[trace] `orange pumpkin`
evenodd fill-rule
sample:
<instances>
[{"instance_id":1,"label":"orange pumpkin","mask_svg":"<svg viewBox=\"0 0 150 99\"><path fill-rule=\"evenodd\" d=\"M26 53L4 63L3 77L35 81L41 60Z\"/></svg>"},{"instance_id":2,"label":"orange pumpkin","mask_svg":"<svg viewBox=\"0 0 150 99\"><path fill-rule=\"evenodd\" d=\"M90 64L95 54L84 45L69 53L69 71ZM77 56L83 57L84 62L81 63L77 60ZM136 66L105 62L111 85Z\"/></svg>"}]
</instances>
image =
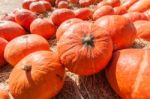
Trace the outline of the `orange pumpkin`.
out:
<instances>
[{"instance_id":1,"label":"orange pumpkin","mask_svg":"<svg viewBox=\"0 0 150 99\"><path fill-rule=\"evenodd\" d=\"M8 92L1 90L0 91L0 99L10 99Z\"/></svg>"},{"instance_id":2,"label":"orange pumpkin","mask_svg":"<svg viewBox=\"0 0 150 99\"><path fill-rule=\"evenodd\" d=\"M47 10L44 4L43 4L38 1L37 2L33 2L31 3L29 8L32 12L39 13L43 13L47 12Z\"/></svg>"},{"instance_id":3,"label":"orange pumpkin","mask_svg":"<svg viewBox=\"0 0 150 99\"><path fill-rule=\"evenodd\" d=\"M70 26L74 25L76 23L82 22L82 20L77 18L74 18L67 20L60 25L57 30L56 35L56 39L59 40L62 36L65 31L70 28Z\"/></svg>"},{"instance_id":4,"label":"orange pumpkin","mask_svg":"<svg viewBox=\"0 0 150 99\"><path fill-rule=\"evenodd\" d=\"M143 12L149 9L150 9L150 0L139 0L131 6L128 10L128 12Z\"/></svg>"},{"instance_id":5,"label":"orange pumpkin","mask_svg":"<svg viewBox=\"0 0 150 99\"><path fill-rule=\"evenodd\" d=\"M15 14L15 19L18 24L22 25L25 29L30 30L30 25L34 19L35 20L37 18L36 14L35 14L32 12L28 10L24 9L18 9L14 12Z\"/></svg>"},{"instance_id":6,"label":"orange pumpkin","mask_svg":"<svg viewBox=\"0 0 150 99\"><path fill-rule=\"evenodd\" d=\"M8 41L3 38L0 37L0 67L2 67L6 62L4 58L4 51L6 44L7 46ZM0 99L1 99L1 98L0 97Z\"/></svg>"},{"instance_id":7,"label":"orange pumpkin","mask_svg":"<svg viewBox=\"0 0 150 99\"><path fill-rule=\"evenodd\" d=\"M79 0L79 5L82 7L87 7L92 4L95 0Z\"/></svg>"},{"instance_id":8,"label":"orange pumpkin","mask_svg":"<svg viewBox=\"0 0 150 99\"><path fill-rule=\"evenodd\" d=\"M25 34L25 32L23 28L18 24L14 22L10 21L0 21L0 37L4 38L9 41L15 38L16 37L20 36Z\"/></svg>"},{"instance_id":9,"label":"orange pumpkin","mask_svg":"<svg viewBox=\"0 0 150 99\"><path fill-rule=\"evenodd\" d=\"M120 5L120 0L103 0L103 1L112 6L115 7Z\"/></svg>"},{"instance_id":10,"label":"orange pumpkin","mask_svg":"<svg viewBox=\"0 0 150 99\"><path fill-rule=\"evenodd\" d=\"M50 2L46 1L39 1L40 3L44 5L47 11L50 10L51 10L52 7Z\"/></svg>"},{"instance_id":11,"label":"orange pumpkin","mask_svg":"<svg viewBox=\"0 0 150 99\"><path fill-rule=\"evenodd\" d=\"M136 12L129 12L131 13L127 13L123 15L125 17L131 21L132 22L134 22L138 20L148 20L145 14L144 13Z\"/></svg>"},{"instance_id":12,"label":"orange pumpkin","mask_svg":"<svg viewBox=\"0 0 150 99\"><path fill-rule=\"evenodd\" d=\"M53 53L49 51L37 51L39 52L35 52L27 56L18 63L12 71L9 78L9 86L10 92L14 98L15 99L49 99L56 95L60 90L63 86L64 80L64 68L61 64L58 57Z\"/></svg>"},{"instance_id":13,"label":"orange pumpkin","mask_svg":"<svg viewBox=\"0 0 150 99\"><path fill-rule=\"evenodd\" d=\"M37 34L42 36L47 39L51 38L55 33L56 31L56 27L47 19L42 19L38 18L36 19L32 22L30 26L30 30L32 34Z\"/></svg>"},{"instance_id":14,"label":"orange pumpkin","mask_svg":"<svg viewBox=\"0 0 150 99\"><path fill-rule=\"evenodd\" d=\"M29 9L29 7L31 3L37 1L35 0L24 0L22 4L22 7L25 9Z\"/></svg>"},{"instance_id":15,"label":"orange pumpkin","mask_svg":"<svg viewBox=\"0 0 150 99\"><path fill-rule=\"evenodd\" d=\"M5 14L0 20L5 21L11 21L15 22L15 15L12 13L8 14Z\"/></svg>"},{"instance_id":16,"label":"orange pumpkin","mask_svg":"<svg viewBox=\"0 0 150 99\"><path fill-rule=\"evenodd\" d=\"M137 37L141 38L145 40L150 41L150 22L148 21L141 20L139 21L134 22L135 28L136 26L137 33Z\"/></svg>"},{"instance_id":17,"label":"orange pumpkin","mask_svg":"<svg viewBox=\"0 0 150 99\"><path fill-rule=\"evenodd\" d=\"M55 0L55 5L58 5L60 3L58 2L65 1L67 0Z\"/></svg>"},{"instance_id":18,"label":"orange pumpkin","mask_svg":"<svg viewBox=\"0 0 150 99\"><path fill-rule=\"evenodd\" d=\"M68 70L74 73L81 75L91 75L97 73L103 69L105 68L111 57L112 53L112 42L110 37L108 33L103 29L98 27L92 23L84 21L83 22L77 23L71 26L64 34L60 39L58 42L57 50L61 61L64 65L64 66L68 68Z\"/></svg>"},{"instance_id":19,"label":"orange pumpkin","mask_svg":"<svg viewBox=\"0 0 150 99\"><path fill-rule=\"evenodd\" d=\"M54 11L52 13L50 17L50 18L54 24L59 26L61 23L67 20L75 17L75 15L73 11L72 10L63 8L64 9L57 9Z\"/></svg>"},{"instance_id":20,"label":"orange pumpkin","mask_svg":"<svg viewBox=\"0 0 150 99\"><path fill-rule=\"evenodd\" d=\"M95 10L96 10L101 7L106 5L110 5L111 7L111 5L103 1L100 2L96 5Z\"/></svg>"},{"instance_id":21,"label":"orange pumpkin","mask_svg":"<svg viewBox=\"0 0 150 99\"><path fill-rule=\"evenodd\" d=\"M139 0L121 0L121 6L125 7L127 9L131 8L129 7L131 6L136 2Z\"/></svg>"},{"instance_id":22,"label":"orange pumpkin","mask_svg":"<svg viewBox=\"0 0 150 99\"><path fill-rule=\"evenodd\" d=\"M79 0L66 0L69 2L75 4L79 3Z\"/></svg>"},{"instance_id":23,"label":"orange pumpkin","mask_svg":"<svg viewBox=\"0 0 150 99\"><path fill-rule=\"evenodd\" d=\"M93 20L96 20L101 17L107 15L113 15L114 13L113 7L112 7L108 5L104 6L103 6L99 8L96 10L95 11L93 14Z\"/></svg>"},{"instance_id":24,"label":"orange pumpkin","mask_svg":"<svg viewBox=\"0 0 150 99\"><path fill-rule=\"evenodd\" d=\"M91 19L93 12L88 8L81 8L79 9L78 9L74 11L75 13L76 18L81 18L79 19L87 20Z\"/></svg>"},{"instance_id":25,"label":"orange pumpkin","mask_svg":"<svg viewBox=\"0 0 150 99\"><path fill-rule=\"evenodd\" d=\"M106 70L106 76L108 80L108 81L114 90L120 95L122 99L150 99L150 82L149 78L150 72L150 52L149 50L137 49L123 49L125 50L120 50L114 53L113 56L112 60L109 65L107 69Z\"/></svg>"},{"instance_id":26,"label":"orange pumpkin","mask_svg":"<svg viewBox=\"0 0 150 99\"><path fill-rule=\"evenodd\" d=\"M34 34L27 34L29 35L24 35L16 38L10 41L7 45L4 52L4 56L7 62L14 66L15 65L22 59L29 54L34 52L36 51L45 50L49 50L49 45L47 41L42 37L38 35Z\"/></svg>"},{"instance_id":27,"label":"orange pumpkin","mask_svg":"<svg viewBox=\"0 0 150 99\"><path fill-rule=\"evenodd\" d=\"M120 6L112 8L114 9L114 14L117 15L121 15L127 13L127 9L126 8L122 6Z\"/></svg>"},{"instance_id":28,"label":"orange pumpkin","mask_svg":"<svg viewBox=\"0 0 150 99\"><path fill-rule=\"evenodd\" d=\"M114 50L116 50L126 48L131 47L133 43L136 36L136 30L133 24L134 23L132 23L127 19L122 16L118 15L111 15L109 16L104 16L98 19L95 23L95 24L99 25L99 27L106 29L110 33L113 43Z\"/></svg>"},{"instance_id":29,"label":"orange pumpkin","mask_svg":"<svg viewBox=\"0 0 150 99\"><path fill-rule=\"evenodd\" d=\"M58 4L58 8L68 8L69 6L68 2L66 1L60 1Z\"/></svg>"}]
</instances>

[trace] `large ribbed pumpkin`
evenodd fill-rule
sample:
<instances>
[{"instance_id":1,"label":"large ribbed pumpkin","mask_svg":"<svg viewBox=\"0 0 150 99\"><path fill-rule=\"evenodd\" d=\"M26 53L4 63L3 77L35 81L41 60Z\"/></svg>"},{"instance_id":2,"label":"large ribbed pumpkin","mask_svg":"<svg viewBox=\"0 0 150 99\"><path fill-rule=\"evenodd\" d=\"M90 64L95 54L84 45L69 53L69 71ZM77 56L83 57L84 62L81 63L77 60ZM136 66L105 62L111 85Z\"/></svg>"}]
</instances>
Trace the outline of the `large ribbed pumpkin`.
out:
<instances>
[{"instance_id":1,"label":"large ribbed pumpkin","mask_svg":"<svg viewBox=\"0 0 150 99\"><path fill-rule=\"evenodd\" d=\"M9 78L9 88L10 92L14 98L15 99L49 99L54 96L59 92L63 85L64 81L64 68L59 61L59 59L56 54L53 53L49 51L37 51L27 56L22 60L18 63L12 71Z\"/></svg>"},{"instance_id":2,"label":"large ribbed pumpkin","mask_svg":"<svg viewBox=\"0 0 150 99\"><path fill-rule=\"evenodd\" d=\"M150 78L149 80L150 74L150 52L149 50L137 49L123 49L125 50L120 50L114 53L112 60L110 63L110 64L106 70L106 75L109 82L113 89L120 95L122 99L150 99Z\"/></svg>"},{"instance_id":3,"label":"large ribbed pumpkin","mask_svg":"<svg viewBox=\"0 0 150 99\"><path fill-rule=\"evenodd\" d=\"M142 20L134 22L135 28L136 26L137 33L137 37L140 38L144 39L145 40L150 41L150 21L147 21Z\"/></svg>"},{"instance_id":4,"label":"large ribbed pumpkin","mask_svg":"<svg viewBox=\"0 0 150 99\"><path fill-rule=\"evenodd\" d=\"M15 65L23 58L29 54L35 52L35 51L44 50L49 50L49 45L47 41L42 37L38 35L34 34L27 34L29 35L24 35L16 38L10 41L7 45L4 52L4 56L7 62L14 66Z\"/></svg>"},{"instance_id":5,"label":"large ribbed pumpkin","mask_svg":"<svg viewBox=\"0 0 150 99\"><path fill-rule=\"evenodd\" d=\"M61 62L72 72L81 75L89 75L94 74L100 71L105 68L111 57L112 53L112 43L111 38L109 35L109 33L103 29L93 25L93 23L87 22L81 22L73 25L65 32L58 42L58 46L57 48Z\"/></svg>"},{"instance_id":6,"label":"large ribbed pumpkin","mask_svg":"<svg viewBox=\"0 0 150 99\"><path fill-rule=\"evenodd\" d=\"M8 21L0 21L0 37L4 38L9 41L15 38L16 37L20 36L25 34L25 32L23 28L18 24L14 22Z\"/></svg>"},{"instance_id":7,"label":"large ribbed pumpkin","mask_svg":"<svg viewBox=\"0 0 150 99\"><path fill-rule=\"evenodd\" d=\"M8 41L3 38L0 37L0 67L6 63L4 58L4 54L5 46L7 45Z\"/></svg>"},{"instance_id":8,"label":"large ribbed pumpkin","mask_svg":"<svg viewBox=\"0 0 150 99\"><path fill-rule=\"evenodd\" d=\"M131 47L133 43L136 36L136 30L133 24L133 22L132 24L129 20L122 16L118 15L113 15L109 16L105 16L98 19L95 23L96 24L100 27L106 29L110 33L113 43L114 50L116 50L126 48Z\"/></svg>"}]
</instances>

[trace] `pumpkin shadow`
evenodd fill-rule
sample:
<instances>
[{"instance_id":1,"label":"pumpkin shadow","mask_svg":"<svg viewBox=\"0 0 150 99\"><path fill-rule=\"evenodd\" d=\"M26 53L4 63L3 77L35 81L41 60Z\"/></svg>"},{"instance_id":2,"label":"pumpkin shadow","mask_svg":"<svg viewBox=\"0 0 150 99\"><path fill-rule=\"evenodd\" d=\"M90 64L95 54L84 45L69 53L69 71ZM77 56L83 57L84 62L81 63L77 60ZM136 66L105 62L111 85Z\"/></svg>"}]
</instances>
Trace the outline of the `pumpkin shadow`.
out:
<instances>
[{"instance_id":1,"label":"pumpkin shadow","mask_svg":"<svg viewBox=\"0 0 150 99\"><path fill-rule=\"evenodd\" d=\"M120 98L112 89L107 80L105 75L105 71L104 70L99 73L91 76L80 77L79 80L80 88L82 95L83 93L84 99L120 99Z\"/></svg>"}]
</instances>

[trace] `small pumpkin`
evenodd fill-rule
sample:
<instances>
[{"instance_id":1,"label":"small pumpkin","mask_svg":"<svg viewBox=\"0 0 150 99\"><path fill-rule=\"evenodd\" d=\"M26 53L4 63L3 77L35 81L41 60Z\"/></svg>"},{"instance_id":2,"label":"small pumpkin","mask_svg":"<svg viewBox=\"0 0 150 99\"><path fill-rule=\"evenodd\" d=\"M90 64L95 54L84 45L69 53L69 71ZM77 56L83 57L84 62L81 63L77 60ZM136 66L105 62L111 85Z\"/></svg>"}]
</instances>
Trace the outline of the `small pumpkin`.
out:
<instances>
[{"instance_id":1,"label":"small pumpkin","mask_svg":"<svg viewBox=\"0 0 150 99\"><path fill-rule=\"evenodd\" d=\"M13 66L15 65L22 59L29 54L34 52L36 51L45 50L49 50L49 45L47 41L42 37L38 35L34 34L26 34L28 35L24 35L16 38L10 41L7 45L4 52L4 56L7 62Z\"/></svg>"},{"instance_id":2,"label":"small pumpkin","mask_svg":"<svg viewBox=\"0 0 150 99\"><path fill-rule=\"evenodd\" d=\"M82 7L87 7L93 3L93 1L96 1L94 0L79 0L79 5Z\"/></svg>"},{"instance_id":3,"label":"small pumpkin","mask_svg":"<svg viewBox=\"0 0 150 99\"><path fill-rule=\"evenodd\" d=\"M149 9L150 9L150 0L139 0L131 6L128 10L128 12L143 12Z\"/></svg>"},{"instance_id":4,"label":"small pumpkin","mask_svg":"<svg viewBox=\"0 0 150 99\"><path fill-rule=\"evenodd\" d=\"M127 13L123 15L125 17L131 21L132 22L134 22L138 20L148 20L145 14L144 13L136 12L129 12L131 13Z\"/></svg>"},{"instance_id":5,"label":"small pumpkin","mask_svg":"<svg viewBox=\"0 0 150 99\"><path fill-rule=\"evenodd\" d=\"M22 25L25 29L30 30L30 25L34 19L35 20L37 18L36 14L35 14L32 12L28 10L24 9L18 9L14 12L15 14L15 19L18 24Z\"/></svg>"},{"instance_id":6,"label":"small pumpkin","mask_svg":"<svg viewBox=\"0 0 150 99\"><path fill-rule=\"evenodd\" d=\"M108 80L108 81L112 87L118 94L123 99L149 99L150 97L150 87L149 83L150 83L149 77L150 73L150 52L149 50L137 49L122 49L124 50L119 50L114 53L113 56L113 57L109 65L106 69L106 76Z\"/></svg>"},{"instance_id":7,"label":"small pumpkin","mask_svg":"<svg viewBox=\"0 0 150 99\"><path fill-rule=\"evenodd\" d=\"M129 9L130 7L131 6L139 0L121 0L121 6L126 7L124 8Z\"/></svg>"},{"instance_id":8,"label":"small pumpkin","mask_svg":"<svg viewBox=\"0 0 150 99\"><path fill-rule=\"evenodd\" d=\"M0 21L0 37L4 38L8 41L9 41L17 37L25 34L25 32L23 28L18 24L14 22L10 21Z\"/></svg>"},{"instance_id":9,"label":"small pumpkin","mask_svg":"<svg viewBox=\"0 0 150 99\"><path fill-rule=\"evenodd\" d=\"M25 9L29 9L29 7L31 3L37 1L35 0L23 0L22 7Z\"/></svg>"},{"instance_id":10,"label":"small pumpkin","mask_svg":"<svg viewBox=\"0 0 150 99\"><path fill-rule=\"evenodd\" d=\"M55 5L58 5L60 3L58 2L65 1L67 0L55 0Z\"/></svg>"},{"instance_id":11,"label":"small pumpkin","mask_svg":"<svg viewBox=\"0 0 150 99\"><path fill-rule=\"evenodd\" d=\"M57 30L56 35L56 39L59 40L62 36L65 31L70 28L70 26L74 25L76 23L82 22L83 20L77 18L74 18L67 20L60 25Z\"/></svg>"},{"instance_id":12,"label":"small pumpkin","mask_svg":"<svg viewBox=\"0 0 150 99\"><path fill-rule=\"evenodd\" d=\"M46 1L39 1L40 3L44 5L47 11L50 10L51 10L52 7L50 2Z\"/></svg>"},{"instance_id":13,"label":"small pumpkin","mask_svg":"<svg viewBox=\"0 0 150 99\"><path fill-rule=\"evenodd\" d=\"M2 67L6 62L4 58L4 54L5 46L7 45L8 41L3 38L0 37L0 67ZM1 99L1 98L0 97L0 99Z\"/></svg>"},{"instance_id":14,"label":"small pumpkin","mask_svg":"<svg viewBox=\"0 0 150 99\"><path fill-rule=\"evenodd\" d=\"M150 22L148 21L140 20L135 22L134 23L135 27L137 31L137 37L140 38L144 39L145 40L150 41Z\"/></svg>"},{"instance_id":15,"label":"small pumpkin","mask_svg":"<svg viewBox=\"0 0 150 99\"><path fill-rule=\"evenodd\" d=\"M75 13L75 17L78 18L82 19L83 20L87 20L91 19L93 12L92 13L91 9L87 8L82 8L78 9L74 11Z\"/></svg>"},{"instance_id":16,"label":"small pumpkin","mask_svg":"<svg viewBox=\"0 0 150 99\"><path fill-rule=\"evenodd\" d=\"M103 69L105 68L111 57L112 53L112 43L110 35L104 29L97 27L97 26L90 22L82 21L84 22L80 22L73 25L66 31L65 31L63 35L58 42L57 50L61 61L68 70L72 72L83 76L84 75L91 75L97 73Z\"/></svg>"},{"instance_id":17,"label":"small pumpkin","mask_svg":"<svg viewBox=\"0 0 150 99\"><path fill-rule=\"evenodd\" d=\"M52 13L50 17L50 18L54 24L58 26L63 22L69 19L74 18L75 18L75 15L73 11L69 9L64 8L62 9L57 9L54 11Z\"/></svg>"},{"instance_id":18,"label":"small pumpkin","mask_svg":"<svg viewBox=\"0 0 150 99\"><path fill-rule=\"evenodd\" d=\"M101 7L106 5L110 5L111 7L111 5L103 1L100 2L96 5L95 10L96 10Z\"/></svg>"},{"instance_id":19,"label":"small pumpkin","mask_svg":"<svg viewBox=\"0 0 150 99\"><path fill-rule=\"evenodd\" d=\"M32 22L30 26L30 30L32 34L37 34L42 36L47 39L48 39L54 35L56 31L56 27L47 19L44 19L38 18L36 19Z\"/></svg>"},{"instance_id":20,"label":"small pumpkin","mask_svg":"<svg viewBox=\"0 0 150 99\"><path fill-rule=\"evenodd\" d=\"M49 99L56 95L60 90L63 86L64 80L64 68L60 62L58 57L56 54L49 51L36 51L38 52L31 53L31 54L27 56L18 63L12 71L9 77L9 86L10 92L15 99Z\"/></svg>"},{"instance_id":21,"label":"small pumpkin","mask_svg":"<svg viewBox=\"0 0 150 99\"><path fill-rule=\"evenodd\" d=\"M10 99L9 95L7 91L0 90L0 99Z\"/></svg>"},{"instance_id":22,"label":"small pumpkin","mask_svg":"<svg viewBox=\"0 0 150 99\"><path fill-rule=\"evenodd\" d=\"M117 15L121 15L127 13L127 9L126 8L122 6L120 6L112 8L114 9L114 14Z\"/></svg>"},{"instance_id":23,"label":"small pumpkin","mask_svg":"<svg viewBox=\"0 0 150 99\"><path fill-rule=\"evenodd\" d=\"M103 1L112 6L115 7L120 5L120 0L103 0Z\"/></svg>"},{"instance_id":24,"label":"small pumpkin","mask_svg":"<svg viewBox=\"0 0 150 99\"><path fill-rule=\"evenodd\" d=\"M60 1L58 4L58 8L69 8L69 3L66 1Z\"/></svg>"},{"instance_id":25,"label":"small pumpkin","mask_svg":"<svg viewBox=\"0 0 150 99\"><path fill-rule=\"evenodd\" d=\"M126 48L131 47L135 39L136 35L136 30L133 24L134 23L132 23L127 19L124 17L120 15L112 15L108 16L104 16L98 19L95 23L96 24L100 27L105 29L110 33L113 43L114 50L122 49Z\"/></svg>"},{"instance_id":26,"label":"small pumpkin","mask_svg":"<svg viewBox=\"0 0 150 99\"><path fill-rule=\"evenodd\" d=\"M113 15L114 13L113 7L109 6L110 5L107 5L103 6L94 11L93 16L93 20L97 20L99 18L103 16L109 15Z\"/></svg>"}]
</instances>

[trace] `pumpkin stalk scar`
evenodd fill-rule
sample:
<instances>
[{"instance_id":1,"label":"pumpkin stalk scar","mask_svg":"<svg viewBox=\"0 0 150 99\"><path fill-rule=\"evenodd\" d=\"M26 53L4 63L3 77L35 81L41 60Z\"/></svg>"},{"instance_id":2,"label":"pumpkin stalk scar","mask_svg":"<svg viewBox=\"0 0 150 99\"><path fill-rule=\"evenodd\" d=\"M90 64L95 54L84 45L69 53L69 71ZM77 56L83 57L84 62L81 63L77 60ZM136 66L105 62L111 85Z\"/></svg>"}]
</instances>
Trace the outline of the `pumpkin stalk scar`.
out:
<instances>
[{"instance_id":1,"label":"pumpkin stalk scar","mask_svg":"<svg viewBox=\"0 0 150 99\"><path fill-rule=\"evenodd\" d=\"M82 43L86 46L94 47L94 37L91 35L85 35L82 40Z\"/></svg>"},{"instance_id":2,"label":"pumpkin stalk scar","mask_svg":"<svg viewBox=\"0 0 150 99\"><path fill-rule=\"evenodd\" d=\"M32 66L30 65L24 65L22 68L22 70L25 70L26 72L31 71Z\"/></svg>"}]
</instances>

